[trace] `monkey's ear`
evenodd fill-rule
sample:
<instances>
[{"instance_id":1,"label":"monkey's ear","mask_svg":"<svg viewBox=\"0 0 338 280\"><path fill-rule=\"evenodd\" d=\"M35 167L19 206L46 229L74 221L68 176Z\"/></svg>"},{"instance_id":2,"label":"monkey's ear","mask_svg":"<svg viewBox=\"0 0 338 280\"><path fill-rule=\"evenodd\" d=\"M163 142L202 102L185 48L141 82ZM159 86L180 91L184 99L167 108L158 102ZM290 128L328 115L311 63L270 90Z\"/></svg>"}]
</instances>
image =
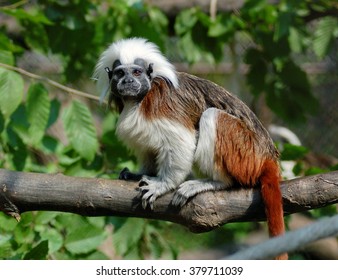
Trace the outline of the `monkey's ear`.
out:
<instances>
[{"instance_id":1,"label":"monkey's ear","mask_svg":"<svg viewBox=\"0 0 338 280\"><path fill-rule=\"evenodd\" d=\"M112 79L113 71L108 68L110 67L106 67L105 70L107 72L109 80L111 80Z\"/></svg>"},{"instance_id":2,"label":"monkey's ear","mask_svg":"<svg viewBox=\"0 0 338 280\"><path fill-rule=\"evenodd\" d=\"M153 63L150 63L147 70L147 74L151 80L151 75L153 72Z\"/></svg>"},{"instance_id":3,"label":"monkey's ear","mask_svg":"<svg viewBox=\"0 0 338 280\"><path fill-rule=\"evenodd\" d=\"M105 68L106 73L107 72L109 80L111 80L113 75L113 70L117 67L123 64L119 61L121 60L116 59L118 60L115 60L112 66L112 70L108 67Z\"/></svg>"}]
</instances>

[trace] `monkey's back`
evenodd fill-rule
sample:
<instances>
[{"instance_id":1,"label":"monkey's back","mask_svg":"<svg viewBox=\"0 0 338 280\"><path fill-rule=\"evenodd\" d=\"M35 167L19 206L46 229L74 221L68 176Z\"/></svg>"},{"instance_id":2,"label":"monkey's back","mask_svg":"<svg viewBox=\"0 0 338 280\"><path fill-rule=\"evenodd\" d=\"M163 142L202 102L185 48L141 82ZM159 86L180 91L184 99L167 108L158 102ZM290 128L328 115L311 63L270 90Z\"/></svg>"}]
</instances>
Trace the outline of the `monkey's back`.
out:
<instances>
[{"instance_id":1,"label":"monkey's back","mask_svg":"<svg viewBox=\"0 0 338 280\"><path fill-rule=\"evenodd\" d=\"M268 155L274 159L278 158L279 154L269 134L257 117L244 102L220 86L208 80L204 79L182 72L178 72L177 75L178 75L180 87L176 90L180 100L185 104L185 107L192 107L185 112L192 114L191 119L195 120L194 126L198 129L199 118L195 118L195 114L201 116L204 111L209 108L217 108L238 119L250 131L254 132L257 145L262 148L261 150L268 153Z\"/></svg>"}]
</instances>

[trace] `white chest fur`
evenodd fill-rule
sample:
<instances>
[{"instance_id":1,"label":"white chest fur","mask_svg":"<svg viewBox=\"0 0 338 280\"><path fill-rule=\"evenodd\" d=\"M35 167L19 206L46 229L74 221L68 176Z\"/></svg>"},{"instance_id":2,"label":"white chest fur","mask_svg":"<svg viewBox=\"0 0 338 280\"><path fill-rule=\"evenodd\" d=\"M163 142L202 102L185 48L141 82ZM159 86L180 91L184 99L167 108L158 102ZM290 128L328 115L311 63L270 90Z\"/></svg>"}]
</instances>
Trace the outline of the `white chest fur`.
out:
<instances>
[{"instance_id":1,"label":"white chest fur","mask_svg":"<svg viewBox=\"0 0 338 280\"><path fill-rule=\"evenodd\" d=\"M148 120L140 113L138 104L126 104L119 118L117 126L117 134L120 139L124 141L126 145L132 149L145 148L155 149L155 150L163 148L163 147L179 149L181 145L187 146L188 145L195 149L195 132L186 128L176 121L164 118L160 118L155 120Z\"/></svg>"}]
</instances>

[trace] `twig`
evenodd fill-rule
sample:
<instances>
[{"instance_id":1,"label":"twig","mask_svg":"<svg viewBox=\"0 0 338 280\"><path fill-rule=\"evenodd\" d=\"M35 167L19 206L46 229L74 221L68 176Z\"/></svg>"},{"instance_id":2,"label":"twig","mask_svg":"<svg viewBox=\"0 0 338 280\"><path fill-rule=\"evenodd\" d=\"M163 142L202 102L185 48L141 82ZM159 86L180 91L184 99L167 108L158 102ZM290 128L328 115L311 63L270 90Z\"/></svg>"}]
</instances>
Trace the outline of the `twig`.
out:
<instances>
[{"instance_id":1,"label":"twig","mask_svg":"<svg viewBox=\"0 0 338 280\"><path fill-rule=\"evenodd\" d=\"M87 98L92 100L99 101L100 101L99 97L94 95L77 90L70 88L50 79L27 71L21 68L2 63L0 63L0 67L2 67L9 70L15 71L21 74L39 81L45 82L51 85L68 93L71 94Z\"/></svg>"},{"instance_id":2,"label":"twig","mask_svg":"<svg viewBox=\"0 0 338 280\"><path fill-rule=\"evenodd\" d=\"M8 5L7 5L0 7L2 9L15 9L26 4L27 3L29 2L26 0L21 0L23 1L19 1L19 2Z\"/></svg>"},{"instance_id":3,"label":"twig","mask_svg":"<svg viewBox=\"0 0 338 280\"><path fill-rule=\"evenodd\" d=\"M217 9L217 0L211 0L210 3L210 16L213 21L216 19Z\"/></svg>"}]
</instances>

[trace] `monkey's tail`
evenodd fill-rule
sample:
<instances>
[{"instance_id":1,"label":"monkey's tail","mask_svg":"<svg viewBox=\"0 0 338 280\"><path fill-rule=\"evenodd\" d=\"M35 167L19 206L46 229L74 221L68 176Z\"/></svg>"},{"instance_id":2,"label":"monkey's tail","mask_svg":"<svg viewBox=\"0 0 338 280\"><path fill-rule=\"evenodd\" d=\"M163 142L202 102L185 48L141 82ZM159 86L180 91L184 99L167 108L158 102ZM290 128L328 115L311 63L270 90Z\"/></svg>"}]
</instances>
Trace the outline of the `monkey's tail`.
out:
<instances>
[{"instance_id":1,"label":"monkey's tail","mask_svg":"<svg viewBox=\"0 0 338 280\"><path fill-rule=\"evenodd\" d=\"M277 163L273 160L266 160L262 167L262 171L260 179L261 185L261 192L265 207L265 213L266 213L269 232L270 237L281 235L285 233L284 216L282 198L279 181L280 181L280 176L279 167ZM275 258L277 259L288 259L288 255L285 253Z\"/></svg>"}]
</instances>

